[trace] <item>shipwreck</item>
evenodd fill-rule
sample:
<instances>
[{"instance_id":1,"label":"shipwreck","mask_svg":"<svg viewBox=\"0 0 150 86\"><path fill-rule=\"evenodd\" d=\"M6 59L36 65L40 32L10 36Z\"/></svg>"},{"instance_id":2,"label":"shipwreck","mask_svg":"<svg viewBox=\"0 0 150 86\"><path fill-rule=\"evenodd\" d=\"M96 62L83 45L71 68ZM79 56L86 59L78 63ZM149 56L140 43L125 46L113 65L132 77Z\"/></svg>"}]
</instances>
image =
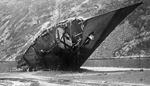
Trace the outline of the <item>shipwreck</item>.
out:
<instances>
[{"instance_id":1,"label":"shipwreck","mask_svg":"<svg viewBox=\"0 0 150 86\"><path fill-rule=\"evenodd\" d=\"M71 20L67 20L59 23L48 29L43 31L42 34L37 37L32 45L30 45L30 46L19 60L17 60L18 64L18 68L22 68L22 69L31 71L34 70L46 69L59 70L78 70L82 65L90 56L95 50L105 39L115 28L118 24L119 24L132 12L140 5L143 3L141 2L122 8L106 13L105 14L96 16L85 20L81 18L76 18Z\"/></svg>"}]
</instances>

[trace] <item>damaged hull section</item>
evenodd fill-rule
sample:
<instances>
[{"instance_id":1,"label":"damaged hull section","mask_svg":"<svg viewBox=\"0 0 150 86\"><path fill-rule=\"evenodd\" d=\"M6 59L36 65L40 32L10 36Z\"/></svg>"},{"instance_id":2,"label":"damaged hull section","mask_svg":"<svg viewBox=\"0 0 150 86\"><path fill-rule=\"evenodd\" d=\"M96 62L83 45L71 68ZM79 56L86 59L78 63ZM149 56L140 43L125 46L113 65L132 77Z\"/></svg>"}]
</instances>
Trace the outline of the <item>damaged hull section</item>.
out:
<instances>
[{"instance_id":1,"label":"damaged hull section","mask_svg":"<svg viewBox=\"0 0 150 86\"><path fill-rule=\"evenodd\" d=\"M115 28L118 24L120 24L122 20L138 7L138 6L142 4L143 3L139 3L129 6L101 15L85 20L81 19L77 19L67 20L63 22L61 22L50 28L44 31L43 31L41 35L37 37L33 44L32 44L24 54L18 61L18 68L22 68L26 70L28 69L31 70L47 69L62 70L75 70L79 69L82 65L94 51L105 39Z\"/></svg>"}]
</instances>

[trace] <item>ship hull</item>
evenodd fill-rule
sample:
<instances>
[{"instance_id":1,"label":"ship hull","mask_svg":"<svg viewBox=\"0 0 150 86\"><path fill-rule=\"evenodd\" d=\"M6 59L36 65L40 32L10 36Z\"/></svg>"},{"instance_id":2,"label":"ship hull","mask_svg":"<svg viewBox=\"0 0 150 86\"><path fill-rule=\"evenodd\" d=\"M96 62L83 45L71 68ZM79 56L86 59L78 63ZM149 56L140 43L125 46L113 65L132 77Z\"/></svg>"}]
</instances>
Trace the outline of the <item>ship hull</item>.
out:
<instances>
[{"instance_id":1,"label":"ship hull","mask_svg":"<svg viewBox=\"0 0 150 86\"><path fill-rule=\"evenodd\" d=\"M33 45L31 45L22 57L22 58L18 63L18 67L22 67L25 66L29 67L30 70L34 69L36 70L41 69L45 69L64 70L75 70L79 69L82 65L90 56L95 50L105 39L115 28L118 24L119 24L132 12L140 5L143 3L138 3L133 5L129 6L113 11L109 12L105 14L90 18L91 19L83 20L85 21L76 19L71 21L71 25L70 22L63 24L61 23L53 27L48 30L43 31L43 33L35 40ZM79 36L75 36L79 34L81 34ZM62 35L66 34L65 35L65 36Z\"/></svg>"}]
</instances>

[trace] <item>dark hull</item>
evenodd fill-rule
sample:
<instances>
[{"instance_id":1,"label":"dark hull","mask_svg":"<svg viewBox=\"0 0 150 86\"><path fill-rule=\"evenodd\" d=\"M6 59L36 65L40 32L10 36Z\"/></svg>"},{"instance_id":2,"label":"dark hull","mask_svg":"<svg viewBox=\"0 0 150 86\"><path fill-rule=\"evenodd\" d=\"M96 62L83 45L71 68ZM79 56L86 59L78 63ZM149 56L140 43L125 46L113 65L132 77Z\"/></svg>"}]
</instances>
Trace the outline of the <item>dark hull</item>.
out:
<instances>
[{"instance_id":1,"label":"dark hull","mask_svg":"<svg viewBox=\"0 0 150 86\"><path fill-rule=\"evenodd\" d=\"M83 47L82 46L80 50L81 54L83 51L84 55L79 56L82 57L83 57L78 64L78 67L82 66L82 65L95 50L105 39L115 28L118 24L119 24L132 12L140 5L143 3L139 3L134 5L133 5L123 8L117 10L112 12L110 12L106 14L95 17L91 19L87 20L87 26L84 32L87 33L85 32L89 30L86 29L89 29L96 28L92 30L96 32L97 32L95 39L96 38L98 39L96 39L87 45ZM93 20L96 19L95 21L98 21L98 24L93 26L94 27L89 28L88 25L88 20L90 24L90 20L91 22L91 26L92 24L92 20Z\"/></svg>"},{"instance_id":2,"label":"dark hull","mask_svg":"<svg viewBox=\"0 0 150 86\"><path fill-rule=\"evenodd\" d=\"M28 66L30 70L31 69L53 69L68 70L79 69L80 67L88 58L95 50L105 39L115 28L118 24L120 24L122 20L126 17L133 11L142 3L139 3L123 8L101 15L85 20L86 21L78 20L76 19L71 21L71 25L69 22L64 25L61 23L53 27L48 30L44 31L35 41L33 45L31 45L25 53L20 61L18 61L18 67ZM61 33L58 32L60 31L57 31L59 27L63 28L64 30L70 38L66 39L65 36L62 42L60 38ZM66 41L70 42L70 40L72 41L72 45L66 44ZM91 34L95 37L92 39L88 38ZM80 36L74 36L78 34L81 33ZM80 38L81 39L79 43L77 42ZM84 28L81 27L84 26Z\"/></svg>"}]
</instances>

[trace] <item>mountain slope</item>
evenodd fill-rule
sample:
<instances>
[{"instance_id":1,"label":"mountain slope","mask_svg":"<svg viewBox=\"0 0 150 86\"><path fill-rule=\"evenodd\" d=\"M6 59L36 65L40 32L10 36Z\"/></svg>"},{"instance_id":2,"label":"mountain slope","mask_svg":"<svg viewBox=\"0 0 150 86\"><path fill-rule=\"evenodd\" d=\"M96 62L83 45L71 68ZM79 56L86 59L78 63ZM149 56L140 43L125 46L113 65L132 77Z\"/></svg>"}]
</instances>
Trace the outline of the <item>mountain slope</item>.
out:
<instances>
[{"instance_id":1,"label":"mountain slope","mask_svg":"<svg viewBox=\"0 0 150 86\"><path fill-rule=\"evenodd\" d=\"M15 57L21 54L31 45L35 38L39 35L41 31L49 28L45 28L47 25L50 26L65 19L71 18L74 17L78 17L80 16L86 18L93 17L91 16L102 14L108 12L112 10L118 9L121 7L128 6L126 5L132 4L138 1L138 0L89 0L0 0L0 60L2 61L6 60L10 61L11 60L15 60ZM105 56L105 53L101 53L104 54L101 56Z\"/></svg>"}]
</instances>

